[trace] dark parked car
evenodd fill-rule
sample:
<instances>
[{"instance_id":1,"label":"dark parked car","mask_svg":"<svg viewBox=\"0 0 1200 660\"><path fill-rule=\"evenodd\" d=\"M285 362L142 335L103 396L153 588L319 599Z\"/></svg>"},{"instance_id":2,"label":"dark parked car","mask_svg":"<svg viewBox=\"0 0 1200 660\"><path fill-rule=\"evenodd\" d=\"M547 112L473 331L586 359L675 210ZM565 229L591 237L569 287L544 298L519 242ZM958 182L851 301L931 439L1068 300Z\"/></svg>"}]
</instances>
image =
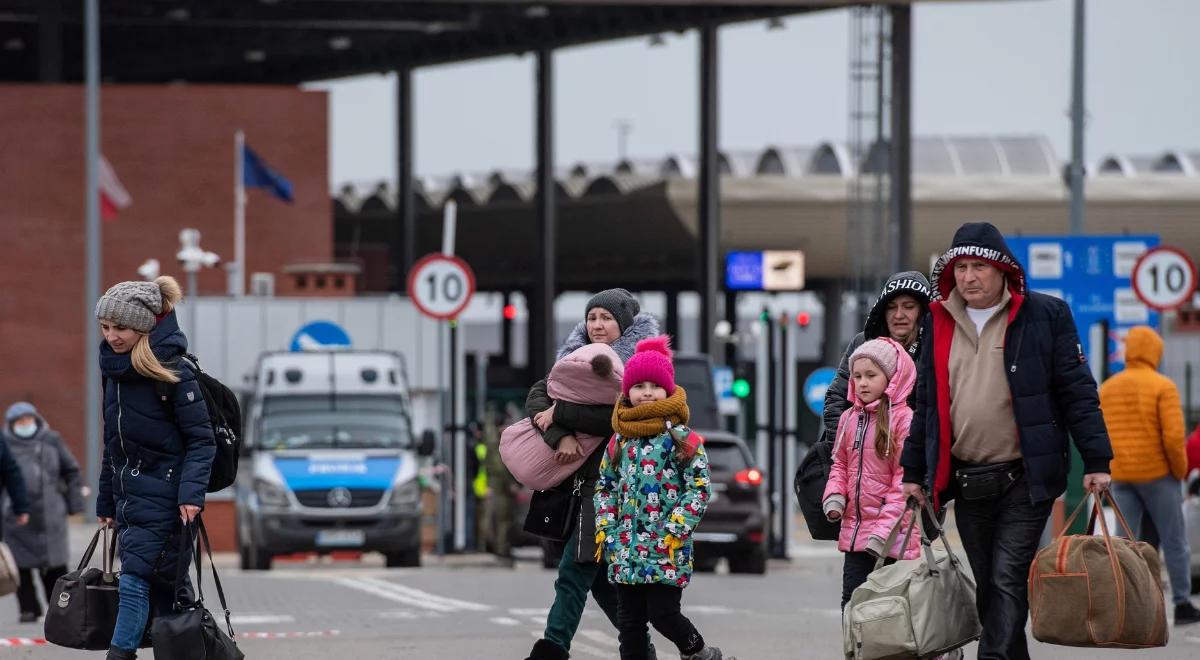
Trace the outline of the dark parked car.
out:
<instances>
[{"instance_id":1,"label":"dark parked car","mask_svg":"<svg viewBox=\"0 0 1200 660\"><path fill-rule=\"evenodd\" d=\"M765 531L768 517L768 505L761 470L754 465L751 453L744 441L733 434L717 431L702 431L710 467L710 475L713 495L706 513L694 533L696 563L699 570L711 570L720 556L728 559L731 572L761 574L766 572L767 560Z\"/></svg>"}]
</instances>

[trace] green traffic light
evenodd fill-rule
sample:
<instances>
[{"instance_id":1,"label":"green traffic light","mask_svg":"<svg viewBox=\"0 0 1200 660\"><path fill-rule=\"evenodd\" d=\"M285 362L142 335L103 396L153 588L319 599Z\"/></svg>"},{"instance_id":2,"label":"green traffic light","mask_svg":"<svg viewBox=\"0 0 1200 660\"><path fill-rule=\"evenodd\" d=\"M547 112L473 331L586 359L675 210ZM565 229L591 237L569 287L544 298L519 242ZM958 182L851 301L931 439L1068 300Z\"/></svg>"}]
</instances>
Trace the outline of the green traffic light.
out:
<instances>
[{"instance_id":1,"label":"green traffic light","mask_svg":"<svg viewBox=\"0 0 1200 660\"><path fill-rule=\"evenodd\" d=\"M743 399L749 396L751 390L750 385L747 380L739 378L733 382L731 389L734 396L740 399Z\"/></svg>"}]
</instances>

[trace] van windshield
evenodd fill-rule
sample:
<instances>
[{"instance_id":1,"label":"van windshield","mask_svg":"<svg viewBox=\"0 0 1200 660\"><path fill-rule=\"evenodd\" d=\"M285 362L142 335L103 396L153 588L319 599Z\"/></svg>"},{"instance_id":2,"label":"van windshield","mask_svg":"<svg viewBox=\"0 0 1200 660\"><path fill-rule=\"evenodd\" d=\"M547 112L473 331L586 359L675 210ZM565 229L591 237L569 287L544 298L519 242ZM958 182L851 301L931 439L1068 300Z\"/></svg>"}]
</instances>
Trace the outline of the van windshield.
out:
<instances>
[{"instance_id":1,"label":"van windshield","mask_svg":"<svg viewBox=\"0 0 1200 660\"><path fill-rule=\"evenodd\" d=\"M273 415L263 419L257 447L269 451L307 449L407 449L413 447L413 439L405 416L358 414L352 416L326 413L308 414L293 413Z\"/></svg>"}]
</instances>

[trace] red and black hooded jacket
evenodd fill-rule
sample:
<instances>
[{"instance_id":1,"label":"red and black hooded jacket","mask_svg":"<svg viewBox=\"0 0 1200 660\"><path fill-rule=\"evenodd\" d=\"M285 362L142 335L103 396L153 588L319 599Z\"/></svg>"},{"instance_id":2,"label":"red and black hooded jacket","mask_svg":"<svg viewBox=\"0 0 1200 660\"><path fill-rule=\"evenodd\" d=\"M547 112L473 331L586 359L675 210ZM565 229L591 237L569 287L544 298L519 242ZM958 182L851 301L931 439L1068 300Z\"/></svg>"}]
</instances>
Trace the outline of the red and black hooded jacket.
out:
<instances>
[{"instance_id":1,"label":"red and black hooded jacket","mask_svg":"<svg viewBox=\"0 0 1200 660\"><path fill-rule=\"evenodd\" d=\"M1108 472L1112 451L1099 404L1097 385L1088 367L1069 306L1058 298L1027 290L1024 270L1005 242L999 230L989 223L966 223L956 232L951 248L937 260L931 273L933 300L923 324L924 343L918 367L917 399L910 436L901 456L905 482L923 484L940 505L951 497L951 447L953 443L950 404L949 361L956 323L942 303L955 288L953 263L960 258L984 259L1006 273L1011 296L1003 357L1031 498L1034 502L1053 499L1064 493L1070 466L1067 437L1072 437L1082 457L1086 473Z\"/></svg>"}]
</instances>

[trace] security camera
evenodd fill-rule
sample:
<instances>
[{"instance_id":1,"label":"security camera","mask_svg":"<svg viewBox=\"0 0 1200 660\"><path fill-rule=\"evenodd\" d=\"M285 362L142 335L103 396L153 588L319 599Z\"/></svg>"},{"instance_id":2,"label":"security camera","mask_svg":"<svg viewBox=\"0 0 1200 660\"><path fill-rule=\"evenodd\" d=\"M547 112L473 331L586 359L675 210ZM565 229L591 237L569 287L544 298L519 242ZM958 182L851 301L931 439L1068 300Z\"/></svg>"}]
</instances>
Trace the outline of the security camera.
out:
<instances>
[{"instance_id":1,"label":"security camera","mask_svg":"<svg viewBox=\"0 0 1200 660\"><path fill-rule=\"evenodd\" d=\"M142 265L138 267L137 272L139 276L148 281L154 281L160 274L160 264L158 260L153 258L151 259L147 259Z\"/></svg>"}]
</instances>

